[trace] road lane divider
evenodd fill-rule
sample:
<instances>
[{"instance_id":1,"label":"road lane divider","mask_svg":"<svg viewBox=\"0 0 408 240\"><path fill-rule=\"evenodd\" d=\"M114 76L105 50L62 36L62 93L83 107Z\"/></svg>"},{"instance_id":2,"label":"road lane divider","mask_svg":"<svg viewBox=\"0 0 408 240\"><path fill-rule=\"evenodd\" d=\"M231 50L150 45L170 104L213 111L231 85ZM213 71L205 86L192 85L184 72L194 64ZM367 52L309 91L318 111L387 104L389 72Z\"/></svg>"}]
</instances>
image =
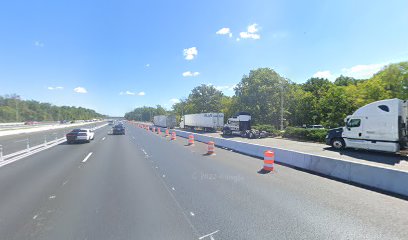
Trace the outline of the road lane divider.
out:
<instances>
[{"instance_id":1,"label":"road lane divider","mask_svg":"<svg viewBox=\"0 0 408 240\"><path fill-rule=\"evenodd\" d=\"M88 153L88 155L81 161L84 163L88 160L93 153L94 152L92 152Z\"/></svg>"}]
</instances>

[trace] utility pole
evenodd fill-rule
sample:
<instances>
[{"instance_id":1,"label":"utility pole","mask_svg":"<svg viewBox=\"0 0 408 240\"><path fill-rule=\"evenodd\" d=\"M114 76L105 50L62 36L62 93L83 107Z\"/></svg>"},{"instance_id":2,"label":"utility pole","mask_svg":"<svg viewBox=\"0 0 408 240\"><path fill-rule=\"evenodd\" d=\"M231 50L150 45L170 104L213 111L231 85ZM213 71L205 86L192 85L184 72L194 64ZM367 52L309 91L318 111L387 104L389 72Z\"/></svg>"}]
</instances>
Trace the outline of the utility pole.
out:
<instances>
[{"instance_id":1,"label":"utility pole","mask_svg":"<svg viewBox=\"0 0 408 240\"><path fill-rule=\"evenodd\" d=\"M16 107L16 121L17 123L19 119L18 106L18 100L21 98L17 95L16 95L12 98L14 98Z\"/></svg>"},{"instance_id":2,"label":"utility pole","mask_svg":"<svg viewBox=\"0 0 408 240\"><path fill-rule=\"evenodd\" d=\"M284 126L284 117L283 119L284 115L284 86L283 79L281 79L281 99L280 103L281 101L280 122L280 130L283 130Z\"/></svg>"}]
</instances>

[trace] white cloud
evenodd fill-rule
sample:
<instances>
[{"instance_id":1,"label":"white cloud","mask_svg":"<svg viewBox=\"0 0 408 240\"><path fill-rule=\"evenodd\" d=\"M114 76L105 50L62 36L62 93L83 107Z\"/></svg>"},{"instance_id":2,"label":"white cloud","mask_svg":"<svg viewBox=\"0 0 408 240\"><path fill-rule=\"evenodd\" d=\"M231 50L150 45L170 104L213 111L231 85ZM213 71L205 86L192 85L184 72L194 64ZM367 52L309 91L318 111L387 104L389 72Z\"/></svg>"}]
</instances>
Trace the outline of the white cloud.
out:
<instances>
[{"instance_id":1,"label":"white cloud","mask_svg":"<svg viewBox=\"0 0 408 240\"><path fill-rule=\"evenodd\" d=\"M331 80L335 77L334 76L330 71L326 70L327 71L319 71L314 74L313 73L313 77L320 78L325 78Z\"/></svg>"},{"instance_id":2,"label":"white cloud","mask_svg":"<svg viewBox=\"0 0 408 240\"><path fill-rule=\"evenodd\" d=\"M357 65L350 68L343 68L342 70L342 74L346 76L352 77L358 79L367 79L371 77L376 73L382 69L386 64L370 64L366 65Z\"/></svg>"},{"instance_id":3,"label":"white cloud","mask_svg":"<svg viewBox=\"0 0 408 240\"><path fill-rule=\"evenodd\" d=\"M150 67L150 64L149 63L144 66L146 67Z\"/></svg>"},{"instance_id":4,"label":"white cloud","mask_svg":"<svg viewBox=\"0 0 408 240\"><path fill-rule=\"evenodd\" d=\"M74 88L74 91L77 93L87 93L87 90L85 88L81 87L78 87Z\"/></svg>"},{"instance_id":5,"label":"white cloud","mask_svg":"<svg viewBox=\"0 0 408 240\"><path fill-rule=\"evenodd\" d=\"M39 41L35 41L34 44L35 47L44 47L45 45L45 44Z\"/></svg>"},{"instance_id":6,"label":"white cloud","mask_svg":"<svg viewBox=\"0 0 408 240\"><path fill-rule=\"evenodd\" d=\"M198 51L196 47L190 47L192 48L188 48L183 50L183 54L186 60L192 60L198 55Z\"/></svg>"},{"instance_id":7,"label":"white cloud","mask_svg":"<svg viewBox=\"0 0 408 240\"><path fill-rule=\"evenodd\" d=\"M180 100L176 98L173 98L169 100L172 104L179 103L180 101Z\"/></svg>"},{"instance_id":8,"label":"white cloud","mask_svg":"<svg viewBox=\"0 0 408 240\"><path fill-rule=\"evenodd\" d=\"M256 39L254 40L260 39L260 35L258 34L259 28L258 29L258 24L255 23L247 27L247 32L240 32L240 38L245 39Z\"/></svg>"},{"instance_id":9,"label":"white cloud","mask_svg":"<svg viewBox=\"0 0 408 240\"><path fill-rule=\"evenodd\" d=\"M260 39L260 35L258 34L251 33L245 32L241 32L240 35L241 38L244 39L256 39L254 40Z\"/></svg>"},{"instance_id":10,"label":"white cloud","mask_svg":"<svg viewBox=\"0 0 408 240\"><path fill-rule=\"evenodd\" d=\"M135 93L130 91L124 91L126 92L121 92L118 94L123 95L135 95Z\"/></svg>"},{"instance_id":11,"label":"white cloud","mask_svg":"<svg viewBox=\"0 0 408 240\"><path fill-rule=\"evenodd\" d=\"M240 42L240 38L236 38L237 43L239 40Z\"/></svg>"},{"instance_id":12,"label":"white cloud","mask_svg":"<svg viewBox=\"0 0 408 240\"><path fill-rule=\"evenodd\" d=\"M257 26L259 26L255 23L249 26L248 27L247 29L248 33L255 33L259 31L257 30L259 30Z\"/></svg>"},{"instance_id":13,"label":"white cloud","mask_svg":"<svg viewBox=\"0 0 408 240\"><path fill-rule=\"evenodd\" d=\"M49 90L62 90L63 88L64 87L56 86L58 87L53 87L51 86L46 88Z\"/></svg>"},{"instance_id":14,"label":"white cloud","mask_svg":"<svg viewBox=\"0 0 408 240\"><path fill-rule=\"evenodd\" d=\"M185 72L183 72L182 75L184 77L195 77L201 74L199 72L195 72L187 71Z\"/></svg>"},{"instance_id":15,"label":"white cloud","mask_svg":"<svg viewBox=\"0 0 408 240\"><path fill-rule=\"evenodd\" d=\"M231 39L232 35L232 31L231 33L230 28L224 28L226 27L222 28L216 32L216 34L221 35L228 35Z\"/></svg>"},{"instance_id":16,"label":"white cloud","mask_svg":"<svg viewBox=\"0 0 408 240\"><path fill-rule=\"evenodd\" d=\"M138 95L141 96L145 96L145 92L141 91L143 92L139 92Z\"/></svg>"},{"instance_id":17,"label":"white cloud","mask_svg":"<svg viewBox=\"0 0 408 240\"><path fill-rule=\"evenodd\" d=\"M214 86L217 90L222 91L234 91L234 88L237 86L235 85L226 85L222 86Z\"/></svg>"}]
</instances>

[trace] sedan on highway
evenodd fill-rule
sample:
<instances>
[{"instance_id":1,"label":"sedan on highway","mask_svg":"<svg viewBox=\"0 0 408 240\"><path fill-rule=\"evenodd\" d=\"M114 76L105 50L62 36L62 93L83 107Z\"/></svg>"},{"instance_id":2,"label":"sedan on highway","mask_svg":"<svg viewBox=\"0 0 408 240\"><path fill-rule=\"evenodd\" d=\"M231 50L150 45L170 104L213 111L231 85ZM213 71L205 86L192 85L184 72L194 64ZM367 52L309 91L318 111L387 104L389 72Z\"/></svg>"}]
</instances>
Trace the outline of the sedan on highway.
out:
<instances>
[{"instance_id":1,"label":"sedan on highway","mask_svg":"<svg viewBox=\"0 0 408 240\"><path fill-rule=\"evenodd\" d=\"M125 135L125 127L121 124L117 124L119 125L114 126L112 132L113 135Z\"/></svg>"},{"instance_id":2,"label":"sedan on highway","mask_svg":"<svg viewBox=\"0 0 408 240\"><path fill-rule=\"evenodd\" d=\"M84 142L89 142L94 139L94 133L92 130L88 129L73 129L72 131L67 134L66 135L67 143Z\"/></svg>"}]
</instances>

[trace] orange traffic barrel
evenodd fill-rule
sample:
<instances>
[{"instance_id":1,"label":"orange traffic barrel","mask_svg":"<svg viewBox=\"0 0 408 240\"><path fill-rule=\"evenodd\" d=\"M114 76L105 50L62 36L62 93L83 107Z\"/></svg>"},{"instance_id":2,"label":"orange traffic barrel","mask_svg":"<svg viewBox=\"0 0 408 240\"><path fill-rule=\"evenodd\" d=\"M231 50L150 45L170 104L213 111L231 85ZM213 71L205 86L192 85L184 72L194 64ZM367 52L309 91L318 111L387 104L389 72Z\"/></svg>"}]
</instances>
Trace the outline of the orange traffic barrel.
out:
<instances>
[{"instance_id":1,"label":"orange traffic barrel","mask_svg":"<svg viewBox=\"0 0 408 240\"><path fill-rule=\"evenodd\" d=\"M189 135L188 140L188 145L191 145L189 146L194 145L194 136L193 135Z\"/></svg>"},{"instance_id":2,"label":"orange traffic barrel","mask_svg":"<svg viewBox=\"0 0 408 240\"><path fill-rule=\"evenodd\" d=\"M171 140L176 140L176 132L173 131L171 134Z\"/></svg>"},{"instance_id":3,"label":"orange traffic barrel","mask_svg":"<svg viewBox=\"0 0 408 240\"><path fill-rule=\"evenodd\" d=\"M273 171L274 169L274 152L270 150L268 150L264 152L264 163L263 170L268 171Z\"/></svg>"},{"instance_id":4,"label":"orange traffic barrel","mask_svg":"<svg viewBox=\"0 0 408 240\"><path fill-rule=\"evenodd\" d=\"M169 135L169 130L167 128L165 131L165 136L168 137Z\"/></svg>"},{"instance_id":5,"label":"orange traffic barrel","mask_svg":"<svg viewBox=\"0 0 408 240\"><path fill-rule=\"evenodd\" d=\"M209 141L208 144L208 150L207 154L210 155L215 154L215 148L214 144L215 145L213 141Z\"/></svg>"}]
</instances>

